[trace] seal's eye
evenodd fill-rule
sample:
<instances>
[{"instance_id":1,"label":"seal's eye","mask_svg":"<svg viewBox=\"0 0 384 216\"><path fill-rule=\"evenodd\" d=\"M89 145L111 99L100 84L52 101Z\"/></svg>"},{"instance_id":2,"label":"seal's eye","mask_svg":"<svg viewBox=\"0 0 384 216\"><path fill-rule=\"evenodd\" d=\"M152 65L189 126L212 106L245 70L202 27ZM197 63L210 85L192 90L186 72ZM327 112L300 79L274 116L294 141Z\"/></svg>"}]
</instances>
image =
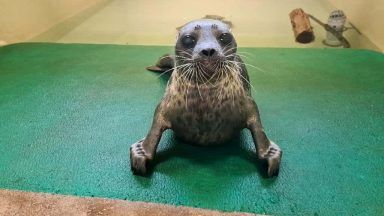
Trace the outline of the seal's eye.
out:
<instances>
[{"instance_id":1,"label":"seal's eye","mask_svg":"<svg viewBox=\"0 0 384 216\"><path fill-rule=\"evenodd\" d=\"M189 48L193 48L196 44L196 40L193 36L189 35L185 35L182 39L182 43L184 47Z\"/></svg>"},{"instance_id":2,"label":"seal's eye","mask_svg":"<svg viewBox=\"0 0 384 216\"><path fill-rule=\"evenodd\" d=\"M231 43L233 39L232 40L232 35L228 33L222 33L219 37L219 41L223 44L225 45Z\"/></svg>"}]
</instances>

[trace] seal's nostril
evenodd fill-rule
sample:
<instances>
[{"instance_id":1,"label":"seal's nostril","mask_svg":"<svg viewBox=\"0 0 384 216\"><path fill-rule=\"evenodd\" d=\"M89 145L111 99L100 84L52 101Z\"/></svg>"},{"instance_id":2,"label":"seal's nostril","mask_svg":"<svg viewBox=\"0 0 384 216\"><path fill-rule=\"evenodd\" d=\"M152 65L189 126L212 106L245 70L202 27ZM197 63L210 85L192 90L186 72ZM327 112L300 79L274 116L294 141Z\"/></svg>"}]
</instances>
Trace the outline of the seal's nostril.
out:
<instances>
[{"instance_id":1,"label":"seal's nostril","mask_svg":"<svg viewBox=\"0 0 384 216\"><path fill-rule=\"evenodd\" d=\"M205 49L200 52L205 56L209 57L214 55L216 51L214 50L216 49Z\"/></svg>"}]
</instances>

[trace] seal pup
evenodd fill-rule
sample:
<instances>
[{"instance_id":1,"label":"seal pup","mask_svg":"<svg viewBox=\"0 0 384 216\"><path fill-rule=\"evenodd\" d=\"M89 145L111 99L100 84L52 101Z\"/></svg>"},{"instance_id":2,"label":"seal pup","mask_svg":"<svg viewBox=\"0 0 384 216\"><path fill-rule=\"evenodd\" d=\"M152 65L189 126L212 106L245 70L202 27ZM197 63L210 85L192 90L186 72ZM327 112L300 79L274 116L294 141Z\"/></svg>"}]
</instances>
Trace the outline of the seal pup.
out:
<instances>
[{"instance_id":1,"label":"seal pup","mask_svg":"<svg viewBox=\"0 0 384 216\"><path fill-rule=\"evenodd\" d=\"M147 173L147 167L150 161L154 158L158 144L164 131L171 128L174 132L175 136L188 143L204 146L218 145L227 142L237 133L246 128L250 130L259 160L264 162L267 166L267 173L269 177L278 175L282 152L278 145L267 138L262 126L258 109L251 95L250 85L247 71L241 59L236 53L237 45L228 25L221 21L212 19L199 19L186 24L179 29L175 50L175 60L174 67L163 97L155 111L152 126L145 138L131 145L130 152L130 162L133 173L143 175Z\"/></svg>"}]
</instances>

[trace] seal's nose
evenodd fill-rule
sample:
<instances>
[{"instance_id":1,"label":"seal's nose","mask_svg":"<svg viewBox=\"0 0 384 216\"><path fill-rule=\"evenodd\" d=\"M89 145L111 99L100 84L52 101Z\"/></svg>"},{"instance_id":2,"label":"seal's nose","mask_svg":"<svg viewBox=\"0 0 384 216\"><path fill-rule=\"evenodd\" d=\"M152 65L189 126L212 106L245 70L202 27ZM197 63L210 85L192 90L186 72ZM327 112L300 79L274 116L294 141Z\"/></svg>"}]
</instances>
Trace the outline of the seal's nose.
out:
<instances>
[{"instance_id":1,"label":"seal's nose","mask_svg":"<svg viewBox=\"0 0 384 216\"><path fill-rule=\"evenodd\" d=\"M211 49L207 48L209 49L203 49L200 54L205 57L210 57L215 55L216 51L215 49Z\"/></svg>"}]
</instances>

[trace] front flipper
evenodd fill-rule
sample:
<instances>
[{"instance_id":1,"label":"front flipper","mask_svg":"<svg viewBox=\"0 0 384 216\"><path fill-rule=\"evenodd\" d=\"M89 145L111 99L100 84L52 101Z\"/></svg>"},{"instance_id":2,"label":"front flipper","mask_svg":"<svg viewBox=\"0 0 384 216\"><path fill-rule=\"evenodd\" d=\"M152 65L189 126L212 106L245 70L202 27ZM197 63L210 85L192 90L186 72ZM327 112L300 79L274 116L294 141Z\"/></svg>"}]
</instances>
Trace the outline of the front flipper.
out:
<instances>
[{"instance_id":1,"label":"front flipper","mask_svg":"<svg viewBox=\"0 0 384 216\"><path fill-rule=\"evenodd\" d=\"M158 72L162 73L165 72L169 72L171 73L174 67L175 61L173 57L169 54L166 54L159 58L155 65L149 66L145 68L148 70L154 72Z\"/></svg>"},{"instance_id":2,"label":"front flipper","mask_svg":"<svg viewBox=\"0 0 384 216\"><path fill-rule=\"evenodd\" d=\"M260 118L258 109L255 103L253 101L252 105L252 109L251 114L247 121L247 127L251 132L253 139L257 152L259 160L267 165L267 173L268 177L278 176L279 172L280 164L282 155L282 151L278 145L268 139L266 135L262 126Z\"/></svg>"},{"instance_id":3,"label":"front flipper","mask_svg":"<svg viewBox=\"0 0 384 216\"><path fill-rule=\"evenodd\" d=\"M276 176L279 174L280 162L281 162L282 152L278 145L273 142L270 139L269 141L269 146L266 151L259 150L258 153L259 160L263 161L264 162L268 165L268 168L267 173L269 177Z\"/></svg>"},{"instance_id":4,"label":"front flipper","mask_svg":"<svg viewBox=\"0 0 384 216\"><path fill-rule=\"evenodd\" d=\"M147 136L143 139L131 145L130 150L130 161L131 169L134 174L140 175L144 175L148 173L148 165L151 160L153 160L159 142L161 138L162 134L165 130L170 128L170 124L164 118L161 111L161 105L159 105L155 112L153 121L152 126Z\"/></svg>"},{"instance_id":5,"label":"front flipper","mask_svg":"<svg viewBox=\"0 0 384 216\"><path fill-rule=\"evenodd\" d=\"M141 175L145 175L147 172L149 159L144 150L143 151L143 146L142 146L144 139L143 139L131 145L130 150L130 157L131 169L134 174Z\"/></svg>"}]
</instances>

